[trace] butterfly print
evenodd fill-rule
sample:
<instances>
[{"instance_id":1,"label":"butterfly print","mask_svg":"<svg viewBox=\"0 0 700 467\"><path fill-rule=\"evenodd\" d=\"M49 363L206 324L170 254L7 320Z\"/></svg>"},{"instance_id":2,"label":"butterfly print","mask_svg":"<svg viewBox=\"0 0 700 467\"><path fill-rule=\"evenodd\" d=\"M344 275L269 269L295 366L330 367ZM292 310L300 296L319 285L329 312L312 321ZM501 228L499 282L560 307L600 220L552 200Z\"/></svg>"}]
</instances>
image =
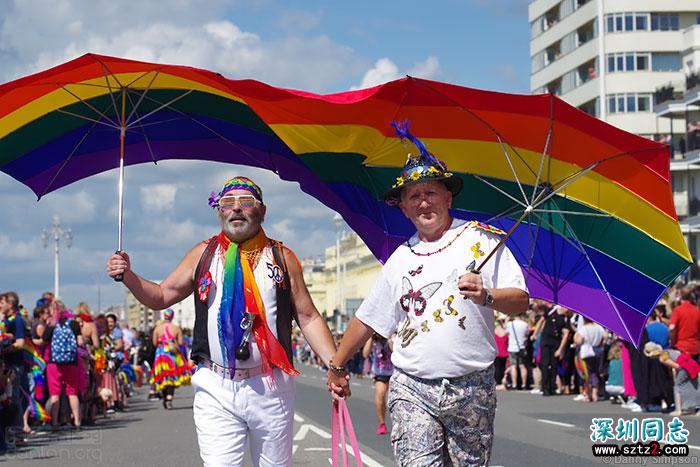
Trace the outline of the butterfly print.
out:
<instances>
[{"instance_id":1,"label":"butterfly print","mask_svg":"<svg viewBox=\"0 0 700 467\"><path fill-rule=\"evenodd\" d=\"M447 315L451 315L455 316L459 313L454 309L451 307L452 303L454 299L454 295L450 295L448 298L443 301L443 304L447 307L447 311L444 313Z\"/></svg>"},{"instance_id":2,"label":"butterfly print","mask_svg":"<svg viewBox=\"0 0 700 467\"><path fill-rule=\"evenodd\" d=\"M436 282L430 283L415 291L408 277L403 277L403 294L400 298L400 304L403 310L407 313L414 312L416 316L421 316L424 312L427 305L427 299L431 298L441 286L442 282Z\"/></svg>"},{"instance_id":3,"label":"butterfly print","mask_svg":"<svg viewBox=\"0 0 700 467\"><path fill-rule=\"evenodd\" d=\"M441 312L441 309L437 309L437 310L433 312L433 314L435 322L442 322L445 320L440 316Z\"/></svg>"},{"instance_id":4,"label":"butterfly print","mask_svg":"<svg viewBox=\"0 0 700 467\"><path fill-rule=\"evenodd\" d=\"M421 264L414 270L409 270L409 274L413 277L421 273L423 268L423 265Z\"/></svg>"},{"instance_id":5,"label":"butterfly print","mask_svg":"<svg viewBox=\"0 0 700 467\"><path fill-rule=\"evenodd\" d=\"M466 329L464 323L466 316L465 318L464 316L460 318L458 324L461 329Z\"/></svg>"},{"instance_id":6,"label":"butterfly print","mask_svg":"<svg viewBox=\"0 0 700 467\"><path fill-rule=\"evenodd\" d=\"M421 323L421 331L424 332L430 332L430 330L428 326L428 321L426 320Z\"/></svg>"}]
</instances>

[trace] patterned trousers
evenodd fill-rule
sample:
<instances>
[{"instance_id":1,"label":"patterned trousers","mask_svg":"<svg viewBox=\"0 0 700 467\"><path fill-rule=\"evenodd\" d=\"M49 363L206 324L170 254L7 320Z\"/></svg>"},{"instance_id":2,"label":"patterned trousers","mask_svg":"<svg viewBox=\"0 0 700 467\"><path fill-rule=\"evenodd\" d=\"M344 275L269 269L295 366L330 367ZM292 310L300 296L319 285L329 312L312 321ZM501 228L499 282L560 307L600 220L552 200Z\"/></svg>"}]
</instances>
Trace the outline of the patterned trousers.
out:
<instances>
[{"instance_id":1,"label":"patterned trousers","mask_svg":"<svg viewBox=\"0 0 700 467\"><path fill-rule=\"evenodd\" d=\"M462 377L438 379L424 379L411 376L399 370L395 371L390 382L388 405L392 419L391 441L397 465L402 467L445 466L488 466L493 439L493 426L496 404L494 369L491 367Z\"/></svg>"}]
</instances>

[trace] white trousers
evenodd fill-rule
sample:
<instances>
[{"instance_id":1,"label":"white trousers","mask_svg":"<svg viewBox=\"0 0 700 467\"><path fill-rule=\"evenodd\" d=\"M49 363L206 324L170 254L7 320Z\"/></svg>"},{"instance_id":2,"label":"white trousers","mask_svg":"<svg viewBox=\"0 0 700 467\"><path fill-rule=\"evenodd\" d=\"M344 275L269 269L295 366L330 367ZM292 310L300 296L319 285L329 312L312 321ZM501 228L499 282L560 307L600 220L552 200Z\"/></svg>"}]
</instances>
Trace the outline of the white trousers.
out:
<instances>
[{"instance_id":1,"label":"white trousers","mask_svg":"<svg viewBox=\"0 0 700 467\"><path fill-rule=\"evenodd\" d=\"M246 444L249 440L251 458L255 466L268 467L292 466L293 419L295 404L295 382L293 377L274 369L274 383L271 377L266 375L252 377L239 381L231 381L220 376L206 368L199 368L192 377L191 382L195 390L193 409L201 458L205 467L242 466Z\"/></svg>"}]
</instances>

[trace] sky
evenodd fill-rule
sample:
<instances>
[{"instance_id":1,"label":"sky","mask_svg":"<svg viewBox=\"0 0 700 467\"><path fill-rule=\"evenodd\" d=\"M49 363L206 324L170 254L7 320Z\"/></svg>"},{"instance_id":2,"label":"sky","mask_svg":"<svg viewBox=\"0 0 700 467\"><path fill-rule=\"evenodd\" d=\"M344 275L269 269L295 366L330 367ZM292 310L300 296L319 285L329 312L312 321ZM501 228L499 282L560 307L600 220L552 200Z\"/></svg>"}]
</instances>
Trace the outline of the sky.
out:
<instances>
[{"instance_id":1,"label":"sky","mask_svg":"<svg viewBox=\"0 0 700 467\"><path fill-rule=\"evenodd\" d=\"M273 0L141 1L85 0L0 0L0 84L49 68L89 52L133 59L206 68L233 79L253 78L274 85L322 93L330 93L373 86L408 74L478 88L517 93L529 93L529 25L527 19L527 0L421 0L332 2L320 0L298 2ZM206 205L209 194L234 175L247 175L261 186L268 209L264 225L268 236L281 240L301 257L323 255L325 247L335 243L334 213L290 182L282 182L273 173L248 167L193 161L163 161L157 165L128 166L125 179L124 249L129 253L134 271L151 280L163 280L193 245L219 231L215 213ZM75 183L43 197L38 203L30 189L0 171L0 291L15 290L30 310L43 291L54 289L53 240L45 249L41 232L50 230L56 215L63 229L72 231L72 246L60 241L60 295L69 308L84 300L92 307L105 306L124 303L126 287L113 282L105 273L106 260L117 247L117 171L111 171Z\"/></svg>"}]
</instances>

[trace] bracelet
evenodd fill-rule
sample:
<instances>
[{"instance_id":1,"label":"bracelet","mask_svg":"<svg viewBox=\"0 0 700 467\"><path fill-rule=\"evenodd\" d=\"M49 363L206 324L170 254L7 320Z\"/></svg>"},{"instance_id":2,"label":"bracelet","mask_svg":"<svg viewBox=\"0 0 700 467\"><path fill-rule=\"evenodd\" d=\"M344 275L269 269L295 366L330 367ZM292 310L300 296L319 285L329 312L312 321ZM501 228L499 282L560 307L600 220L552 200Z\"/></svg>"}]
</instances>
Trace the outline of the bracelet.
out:
<instances>
[{"instance_id":1,"label":"bracelet","mask_svg":"<svg viewBox=\"0 0 700 467\"><path fill-rule=\"evenodd\" d=\"M328 366L330 370L336 373L342 373L346 372L346 370L345 366L337 366L333 365L332 361L329 361Z\"/></svg>"}]
</instances>

